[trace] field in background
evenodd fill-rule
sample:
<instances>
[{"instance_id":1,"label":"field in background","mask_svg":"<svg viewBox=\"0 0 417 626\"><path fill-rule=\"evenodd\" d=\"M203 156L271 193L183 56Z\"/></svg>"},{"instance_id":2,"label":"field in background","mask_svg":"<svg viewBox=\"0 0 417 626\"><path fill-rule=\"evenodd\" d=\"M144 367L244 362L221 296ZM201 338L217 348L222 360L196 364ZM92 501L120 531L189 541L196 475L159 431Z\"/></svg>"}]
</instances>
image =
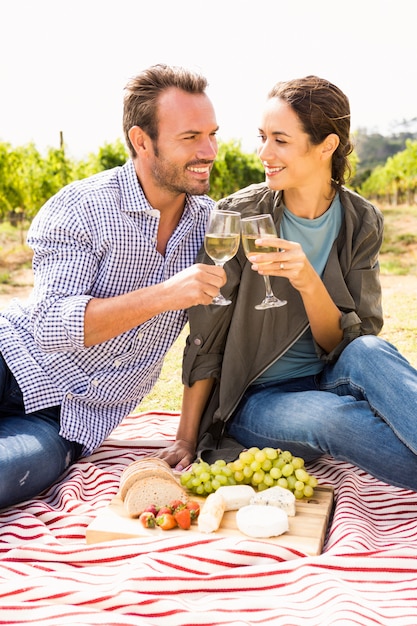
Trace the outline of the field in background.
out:
<instances>
[{"instance_id":1,"label":"field in background","mask_svg":"<svg viewBox=\"0 0 417 626\"><path fill-rule=\"evenodd\" d=\"M383 303L385 323L381 336L390 341L417 367L417 207L384 207L385 229L384 242L381 253L381 278L383 290ZM0 224L0 307L5 306L11 297L26 297L31 285L30 252L23 244L25 234L4 224ZM138 411L144 412L153 410L168 411L179 411L181 406L182 387L181 380L181 365L183 349L187 332L186 327L166 357L160 379L152 392L139 404Z\"/></svg>"}]
</instances>

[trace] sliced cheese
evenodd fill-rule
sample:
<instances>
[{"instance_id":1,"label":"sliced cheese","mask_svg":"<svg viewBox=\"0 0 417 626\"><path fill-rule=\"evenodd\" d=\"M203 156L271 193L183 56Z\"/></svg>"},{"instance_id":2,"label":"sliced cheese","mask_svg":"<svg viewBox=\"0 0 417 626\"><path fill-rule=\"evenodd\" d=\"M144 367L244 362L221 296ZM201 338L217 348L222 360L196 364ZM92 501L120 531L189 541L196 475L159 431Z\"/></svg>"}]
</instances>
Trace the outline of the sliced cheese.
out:
<instances>
[{"instance_id":1,"label":"sliced cheese","mask_svg":"<svg viewBox=\"0 0 417 626\"><path fill-rule=\"evenodd\" d=\"M218 488L215 493L222 496L225 502L225 511L237 510L249 504L250 504L251 499L256 493L253 487L249 485L232 485L228 486L223 486Z\"/></svg>"},{"instance_id":2,"label":"sliced cheese","mask_svg":"<svg viewBox=\"0 0 417 626\"><path fill-rule=\"evenodd\" d=\"M269 507L262 505L248 505L238 510L236 514L236 523L239 530L246 535L257 538L265 538L278 536L289 530L288 516L283 510L273 506Z\"/></svg>"},{"instance_id":3,"label":"sliced cheese","mask_svg":"<svg viewBox=\"0 0 417 626\"><path fill-rule=\"evenodd\" d=\"M271 487L255 494L250 500L250 504L268 505L276 507L283 510L290 516L295 516L296 512L296 500L294 494L287 489L277 486Z\"/></svg>"},{"instance_id":4,"label":"sliced cheese","mask_svg":"<svg viewBox=\"0 0 417 626\"><path fill-rule=\"evenodd\" d=\"M225 509L225 502L222 496L215 492L210 494L207 497L200 511L198 518L198 531L205 533L211 533L217 531L221 523Z\"/></svg>"}]
</instances>

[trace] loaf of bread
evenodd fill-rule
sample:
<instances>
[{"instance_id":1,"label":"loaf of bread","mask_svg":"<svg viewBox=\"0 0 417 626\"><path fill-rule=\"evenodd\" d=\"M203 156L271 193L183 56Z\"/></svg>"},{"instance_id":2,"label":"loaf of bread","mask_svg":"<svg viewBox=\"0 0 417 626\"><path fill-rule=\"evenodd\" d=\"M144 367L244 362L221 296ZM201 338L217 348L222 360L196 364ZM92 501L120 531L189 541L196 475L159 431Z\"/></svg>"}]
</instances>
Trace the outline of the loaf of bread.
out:
<instances>
[{"instance_id":1,"label":"loaf of bread","mask_svg":"<svg viewBox=\"0 0 417 626\"><path fill-rule=\"evenodd\" d=\"M186 492L177 480L170 466L164 461L157 458L147 457L131 463L123 472L120 481L119 494L124 503L125 508L130 517L138 517L149 506L153 504L158 508L167 505L173 500L187 501L188 497Z\"/></svg>"}]
</instances>

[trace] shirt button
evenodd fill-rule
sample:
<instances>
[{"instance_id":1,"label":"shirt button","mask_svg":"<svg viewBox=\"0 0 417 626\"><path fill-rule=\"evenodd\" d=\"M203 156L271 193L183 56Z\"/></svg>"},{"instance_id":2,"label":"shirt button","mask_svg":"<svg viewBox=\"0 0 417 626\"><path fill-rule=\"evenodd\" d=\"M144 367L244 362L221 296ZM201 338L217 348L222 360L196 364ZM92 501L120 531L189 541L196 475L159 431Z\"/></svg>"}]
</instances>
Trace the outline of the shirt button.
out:
<instances>
[{"instance_id":1,"label":"shirt button","mask_svg":"<svg viewBox=\"0 0 417 626\"><path fill-rule=\"evenodd\" d=\"M69 391L66 395L66 398L69 400L73 399L73 394L70 392Z\"/></svg>"},{"instance_id":2,"label":"shirt button","mask_svg":"<svg viewBox=\"0 0 417 626\"><path fill-rule=\"evenodd\" d=\"M113 364L114 364L115 367L119 367L121 365L121 361L117 359L116 359Z\"/></svg>"},{"instance_id":3,"label":"shirt button","mask_svg":"<svg viewBox=\"0 0 417 626\"><path fill-rule=\"evenodd\" d=\"M94 379L93 381L92 379L92 385L96 387L99 385L99 381L98 379Z\"/></svg>"},{"instance_id":4,"label":"shirt button","mask_svg":"<svg viewBox=\"0 0 417 626\"><path fill-rule=\"evenodd\" d=\"M199 338L195 338L194 341L193 341L196 346L200 346L202 342L203 341Z\"/></svg>"}]
</instances>

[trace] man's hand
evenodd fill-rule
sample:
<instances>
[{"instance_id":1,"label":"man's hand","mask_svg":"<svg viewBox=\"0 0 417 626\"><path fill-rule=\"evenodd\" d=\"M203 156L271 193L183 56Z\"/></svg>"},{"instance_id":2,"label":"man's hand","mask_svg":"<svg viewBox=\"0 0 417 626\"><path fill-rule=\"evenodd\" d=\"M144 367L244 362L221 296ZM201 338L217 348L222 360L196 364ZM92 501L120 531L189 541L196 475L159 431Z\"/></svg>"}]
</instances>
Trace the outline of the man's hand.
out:
<instances>
[{"instance_id":1,"label":"man's hand","mask_svg":"<svg viewBox=\"0 0 417 626\"><path fill-rule=\"evenodd\" d=\"M166 308L172 310L185 309L200 304L209 305L214 296L218 294L220 289L226 282L226 275L224 269L215 265L201 264L195 264L177 274L166 281L161 285L162 291L162 299L167 295L169 304Z\"/></svg>"}]
</instances>

